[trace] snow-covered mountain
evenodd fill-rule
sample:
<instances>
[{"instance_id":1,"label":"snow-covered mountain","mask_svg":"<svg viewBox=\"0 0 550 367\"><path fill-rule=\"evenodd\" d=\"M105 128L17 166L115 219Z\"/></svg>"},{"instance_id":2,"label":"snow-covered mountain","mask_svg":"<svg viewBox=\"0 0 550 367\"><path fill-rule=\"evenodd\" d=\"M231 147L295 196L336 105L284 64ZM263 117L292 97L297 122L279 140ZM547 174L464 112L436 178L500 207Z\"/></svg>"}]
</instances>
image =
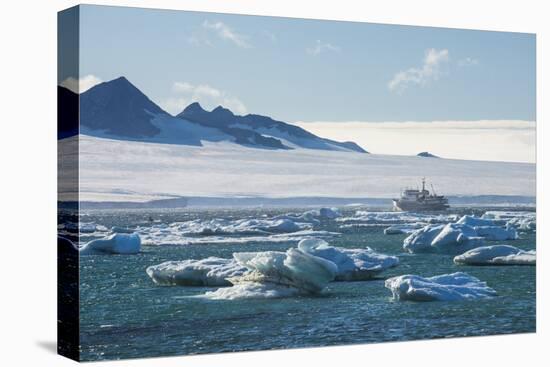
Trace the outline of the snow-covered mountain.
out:
<instances>
[{"instance_id":1,"label":"snow-covered mountain","mask_svg":"<svg viewBox=\"0 0 550 367\"><path fill-rule=\"evenodd\" d=\"M354 151L365 153L366 151L356 144L352 142L337 142L329 139L321 138L297 126L280 121L275 120L269 117L255 114L250 114L243 116L234 115L230 110L219 106L210 112L203 109L199 103L195 102L184 109L177 117L206 126L219 129L234 137L236 142L244 145L253 144L266 144L267 147L290 149L299 147L312 149ZM266 137L271 139L265 142Z\"/></svg>"},{"instance_id":2,"label":"snow-covered mountain","mask_svg":"<svg viewBox=\"0 0 550 367\"><path fill-rule=\"evenodd\" d=\"M193 103L176 116L171 115L163 110L124 77L99 84L80 95L80 132L86 135L115 139L199 146L206 142L218 142L225 141L248 147L277 150L288 150L299 148L367 153L361 147L352 142L339 142L319 137L299 127L264 116L251 114L244 116L236 116L229 110L220 106L209 112L205 110L197 103Z\"/></svg>"}]
</instances>

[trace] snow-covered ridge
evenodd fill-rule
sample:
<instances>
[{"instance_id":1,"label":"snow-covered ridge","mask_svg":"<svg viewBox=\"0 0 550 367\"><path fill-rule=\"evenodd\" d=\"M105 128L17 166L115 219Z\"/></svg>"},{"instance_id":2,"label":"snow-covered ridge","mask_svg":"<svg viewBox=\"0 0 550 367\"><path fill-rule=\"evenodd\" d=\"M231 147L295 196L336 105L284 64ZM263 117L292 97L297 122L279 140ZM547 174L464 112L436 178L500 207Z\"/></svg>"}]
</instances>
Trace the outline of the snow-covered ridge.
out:
<instances>
[{"instance_id":1,"label":"snow-covered ridge","mask_svg":"<svg viewBox=\"0 0 550 367\"><path fill-rule=\"evenodd\" d=\"M299 127L258 115L237 116L227 109L220 106L210 112L206 111L197 103L190 104L182 113L172 116L163 110L124 77L119 78L96 85L80 95L80 130L89 135L124 140L132 140L170 144L201 146L203 141L215 142L224 141L253 148L270 149L288 149L301 148L358 152L366 152L354 143L348 142L342 143L319 137ZM67 93L73 93L61 87Z\"/></svg>"}]
</instances>

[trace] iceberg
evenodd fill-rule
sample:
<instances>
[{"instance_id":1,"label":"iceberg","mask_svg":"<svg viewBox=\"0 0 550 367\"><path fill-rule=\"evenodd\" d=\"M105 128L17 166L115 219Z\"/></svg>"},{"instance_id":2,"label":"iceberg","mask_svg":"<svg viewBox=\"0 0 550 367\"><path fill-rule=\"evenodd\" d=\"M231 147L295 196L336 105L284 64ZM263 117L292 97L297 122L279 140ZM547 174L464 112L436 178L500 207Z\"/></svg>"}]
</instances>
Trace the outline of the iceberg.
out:
<instances>
[{"instance_id":1,"label":"iceberg","mask_svg":"<svg viewBox=\"0 0 550 367\"><path fill-rule=\"evenodd\" d=\"M536 230L536 212L520 211L488 211L483 214L482 218L497 220L505 223L507 227L511 227L521 231L527 232Z\"/></svg>"},{"instance_id":2,"label":"iceberg","mask_svg":"<svg viewBox=\"0 0 550 367\"><path fill-rule=\"evenodd\" d=\"M298 245L298 249L304 252L324 259L333 262L337 267L337 273L334 280L341 281L350 281L370 279L379 273L389 268L395 267L400 263L397 257L377 253L368 247L363 249L352 249L333 247L329 245L326 241L312 238L301 240Z\"/></svg>"},{"instance_id":3,"label":"iceberg","mask_svg":"<svg viewBox=\"0 0 550 367\"><path fill-rule=\"evenodd\" d=\"M287 218L283 219L244 219L231 221L223 219L201 220L195 220L184 222L177 222L169 225L169 229L174 229L184 235L202 235L204 236L226 234L230 235L237 234L263 234L286 233L290 233L308 229L311 229L311 224L307 223L297 223L290 219Z\"/></svg>"},{"instance_id":4,"label":"iceberg","mask_svg":"<svg viewBox=\"0 0 550 367\"><path fill-rule=\"evenodd\" d=\"M116 233L101 239L93 240L81 247L79 251L81 255L108 254L135 254L140 251L141 243L139 235L135 233L131 234L126 234Z\"/></svg>"},{"instance_id":5,"label":"iceberg","mask_svg":"<svg viewBox=\"0 0 550 367\"><path fill-rule=\"evenodd\" d=\"M315 226L320 225L320 220L316 218L319 217L318 212L314 210L310 210L312 211L307 211L301 214L290 213L273 217L274 220L283 219L301 223L310 223Z\"/></svg>"},{"instance_id":6,"label":"iceberg","mask_svg":"<svg viewBox=\"0 0 550 367\"><path fill-rule=\"evenodd\" d=\"M514 240L518 239L518 235L516 229L512 227L508 227L504 228L505 227L491 226L476 226L474 228L477 234L485 239L489 241L495 241Z\"/></svg>"},{"instance_id":7,"label":"iceberg","mask_svg":"<svg viewBox=\"0 0 550 367\"><path fill-rule=\"evenodd\" d=\"M404 275L391 278L385 281L385 287L391 290L394 299L402 301L452 301L463 300L486 299L496 296L496 291L488 286L485 282L481 281L477 278L461 272L451 273L427 278L415 275Z\"/></svg>"},{"instance_id":8,"label":"iceberg","mask_svg":"<svg viewBox=\"0 0 550 367\"><path fill-rule=\"evenodd\" d=\"M495 245L493 246L486 246L473 249L455 257L453 260L455 264L476 265L536 265L536 251L525 251L509 245Z\"/></svg>"},{"instance_id":9,"label":"iceberg","mask_svg":"<svg viewBox=\"0 0 550 367\"><path fill-rule=\"evenodd\" d=\"M213 299L263 298L283 297L297 295L320 293L326 285L335 278L338 270L335 264L322 258L311 255L295 248L291 248L285 252L270 251L264 252L252 252L234 253L233 255L238 264L250 270L241 276L233 277L227 279L234 285L230 288L208 292L200 297Z\"/></svg>"},{"instance_id":10,"label":"iceberg","mask_svg":"<svg viewBox=\"0 0 550 367\"><path fill-rule=\"evenodd\" d=\"M433 248L431 246L432 242L438 235L444 227L444 225L431 224L413 232L406 238L404 240L403 249L411 253L428 252L433 251Z\"/></svg>"},{"instance_id":11,"label":"iceberg","mask_svg":"<svg viewBox=\"0 0 550 367\"><path fill-rule=\"evenodd\" d=\"M484 241L495 241L516 240L518 236L516 229L507 224L506 227L502 226L504 222L499 222L492 219L487 219L470 216L464 216L455 223L448 223L444 225L438 225L430 224L411 233L404 241L403 246L404 250L412 253L427 252L436 252L448 254L459 254L477 247L484 246Z\"/></svg>"},{"instance_id":12,"label":"iceberg","mask_svg":"<svg viewBox=\"0 0 550 367\"><path fill-rule=\"evenodd\" d=\"M168 261L157 265L149 266L145 271L156 284L163 285L198 286L230 286L231 284L226 278L241 276L248 270L239 264L233 259L227 259L215 257L198 260Z\"/></svg>"},{"instance_id":13,"label":"iceberg","mask_svg":"<svg viewBox=\"0 0 550 367\"><path fill-rule=\"evenodd\" d=\"M319 211L319 217L327 219L334 219L342 216L341 215L341 214L337 208L320 208Z\"/></svg>"},{"instance_id":14,"label":"iceberg","mask_svg":"<svg viewBox=\"0 0 550 367\"><path fill-rule=\"evenodd\" d=\"M486 219L468 215L465 215L459 219L456 223L466 225L473 227L480 226L496 226L504 224L505 223L500 222L500 223L492 219Z\"/></svg>"},{"instance_id":15,"label":"iceberg","mask_svg":"<svg viewBox=\"0 0 550 367\"><path fill-rule=\"evenodd\" d=\"M484 242L484 238L480 237L474 228L467 225L455 223L449 223L443 227L436 237L432 240L431 247L437 252L448 254L459 254L476 247L482 246Z\"/></svg>"},{"instance_id":16,"label":"iceberg","mask_svg":"<svg viewBox=\"0 0 550 367\"><path fill-rule=\"evenodd\" d=\"M355 212L355 216L337 218L337 222L350 223L379 224L383 225L416 224L420 223L424 225L427 224L437 224L453 222L458 219L457 215L453 214L446 215L442 214L435 215L431 214L404 212L372 212L359 210Z\"/></svg>"}]
</instances>

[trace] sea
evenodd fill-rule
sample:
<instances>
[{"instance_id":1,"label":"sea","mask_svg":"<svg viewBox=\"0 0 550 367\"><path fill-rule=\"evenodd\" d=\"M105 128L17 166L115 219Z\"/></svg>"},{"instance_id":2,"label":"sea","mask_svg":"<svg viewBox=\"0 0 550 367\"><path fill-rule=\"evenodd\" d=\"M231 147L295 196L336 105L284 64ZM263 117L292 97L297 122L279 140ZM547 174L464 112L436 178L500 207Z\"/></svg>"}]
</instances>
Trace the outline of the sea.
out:
<instances>
[{"instance_id":1,"label":"sea","mask_svg":"<svg viewBox=\"0 0 550 367\"><path fill-rule=\"evenodd\" d=\"M96 209L83 212L79 220L89 226L81 236L81 243L104 236L114 227L135 229L143 239L141 251L134 255L92 255L80 257L80 351L82 360L88 361L165 356L327 346L536 332L536 266L474 266L454 265L452 256L437 254L410 254L403 251L403 241L407 234L385 235L383 230L393 223L374 220L363 222L354 219L357 212L370 208L343 207L339 219L324 219L307 230L291 233L218 232L182 233L181 226L175 233L173 223L209 223L213 220L225 223L245 219L265 219L291 212L300 214L312 208L194 209ZM171 260L200 259L212 256L230 258L234 252L287 251L305 237L321 237L333 246L349 248L371 248L378 252L399 257L400 264L371 280L350 282L332 282L318 295L271 299L214 300L195 296L217 289L213 287L160 286L154 283L146 273L147 267ZM484 281L499 294L491 299L448 302L414 302L393 300L391 292L384 287L384 280L389 277L406 274L429 276L458 272L465 272ZM527 250L535 250L535 232L520 232L520 239L505 243ZM470 207L452 210L448 215L481 214L489 208Z\"/></svg>"}]
</instances>

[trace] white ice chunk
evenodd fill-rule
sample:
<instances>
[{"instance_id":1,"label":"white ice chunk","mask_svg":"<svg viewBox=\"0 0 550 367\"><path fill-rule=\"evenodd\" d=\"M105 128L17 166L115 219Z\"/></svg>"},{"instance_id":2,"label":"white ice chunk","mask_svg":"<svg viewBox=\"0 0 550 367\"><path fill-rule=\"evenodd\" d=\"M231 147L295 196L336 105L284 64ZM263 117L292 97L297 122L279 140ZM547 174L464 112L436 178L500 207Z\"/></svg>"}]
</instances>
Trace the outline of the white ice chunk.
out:
<instances>
[{"instance_id":1,"label":"white ice chunk","mask_svg":"<svg viewBox=\"0 0 550 367\"><path fill-rule=\"evenodd\" d=\"M506 226L515 228L521 231L532 231L536 230L536 212L522 211L487 211L482 217L484 218L497 220L500 222L505 222Z\"/></svg>"},{"instance_id":2,"label":"white ice chunk","mask_svg":"<svg viewBox=\"0 0 550 367\"><path fill-rule=\"evenodd\" d=\"M467 225L472 227L479 226L496 226L504 223L498 223L491 219L478 218L478 217L467 215L462 216L457 222L458 224L462 224Z\"/></svg>"},{"instance_id":3,"label":"white ice chunk","mask_svg":"<svg viewBox=\"0 0 550 367\"><path fill-rule=\"evenodd\" d=\"M301 214L290 213L273 217L274 220L281 219L290 220L294 222L305 223L310 223L316 226L320 224L320 220L316 218L320 216L318 215L318 211L312 210L311 211L307 211Z\"/></svg>"},{"instance_id":4,"label":"white ice chunk","mask_svg":"<svg viewBox=\"0 0 550 367\"><path fill-rule=\"evenodd\" d=\"M332 262L319 257L314 256L295 248L291 248L285 252L268 251L264 252L234 253L233 255L239 264L247 268L252 271L241 277L235 278L231 278L230 281L235 284L244 282L273 283L296 288L307 293L316 293L321 291L327 284L335 278L338 270L336 265Z\"/></svg>"},{"instance_id":5,"label":"white ice chunk","mask_svg":"<svg viewBox=\"0 0 550 367\"><path fill-rule=\"evenodd\" d=\"M492 226L476 226L474 228L478 236L482 237L489 241L495 241L514 240L518 239L518 235L516 229L511 227L506 228L502 227Z\"/></svg>"},{"instance_id":6,"label":"white ice chunk","mask_svg":"<svg viewBox=\"0 0 550 367\"><path fill-rule=\"evenodd\" d=\"M483 245L484 238L479 236L474 228L467 225L454 223L449 223L445 225L428 225L414 232L405 238L403 248L407 251L411 253L434 252L446 254L459 254L473 248L478 247Z\"/></svg>"},{"instance_id":7,"label":"white ice chunk","mask_svg":"<svg viewBox=\"0 0 550 367\"><path fill-rule=\"evenodd\" d=\"M407 251L413 253L434 251L431 247L432 242L438 235L444 227L444 225L435 225L431 224L433 225L428 225L412 233L406 238L404 239L404 243L403 248Z\"/></svg>"},{"instance_id":8,"label":"white ice chunk","mask_svg":"<svg viewBox=\"0 0 550 367\"><path fill-rule=\"evenodd\" d=\"M125 234L117 233L101 239L92 240L80 248L80 255L103 254L135 254L140 251L141 243L139 235L135 233L131 234Z\"/></svg>"},{"instance_id":9,"label":"white ice chunk","mask_svg":"<svg viewBox=\"0 0 550 367\"><path fill-rule=\"evenodd\" d=\"M301 240L297 247L302 251L335 263L338 268L337 274L335 280L345 281L370 279L377 274L387 269L398 265L399 261L397 257L377 253L368 247L363 249L352 249L333 247L329 245L326 241L312 238Z\"/></svg>"},{"instance_id":10,"label":"white ice chunk","mask_svg":"<svg viewBox=\"0 0 550 367\"><path fill-rule=\"evenodd\" d=\"M247 298L268 298L285 297L317 293L321 291L330 281L334 280L338 270L335 264L326 260L309 254L297 249L291 248L285 252L269 251L265 252L233 253L235 260L242 266L246 267L249 271L242 276L232 277L228 279L234 286L227 288L221 288L213 292L209 292L198 297L213 299L224 299L229 300Z\"/></svg>"},{"instance_id":11,"label":"white ice chunk","mask_svg":"<svg viewBox=\"0 0 550 367\"><path fill-rule=\"evenodd\" d=\"M151 266L146 269L147 273L155 283L163 285L202 286L230 286L231 284L226 278L239 276L243 275L247 270L245 267L241 266L233 259L227 259L215 257L210 257L205 259L197 260L190 259L181 261L169 261L156 265Z\"/></svg>"},{"instance_id":12,"label":"white ice chunk","mask_svg":"<svg viewBox=\"0 0 550 367\"><path fill-rule=\"evenodd\" d=\"M385 287L391 290L394 299L403 301L407 300L414 301L452 301L461 300L484 299L492 297L496 295L496 291L491 288L484 282L474 277L462 272L447 274L426 278L415 275L404 275L391 278L385 281Z\"/></svg>"},{"instance_id":13,"label":"white ice chunk","mask_svg":"<svg viewBox=\"0 0 550 367\"><path fill-rule=\"evenodd\" d=\"M319 216L322 218L330 219L334 219L342 216L341 215L341 214L337 208L320 208L319 211Z\"/></svg>"},{"instance_id":14,"label":"white ice chunk","mask_svg":"<svg viewBox=\"0 0 550 367\"><path fill-rule=\"evenodd\" d=\"M455 257L453 261L457 264L476 265L536 265L536 251L525 251L509 245L495 245L493 246L486 246L473 249Z\"/></svg>"},{"instance_id":15,"label":"white ice chunk","mask_svg":"<svg viewBox=\"0 0 550 367\"><path fill-rule=\"evenodd\" d=\"M431 246L436 252L448 254L457 254L462 253L470 249L481 246L483 243L483 239L477 233L474 228L467 225L454 223L450 223L445 226L433 240Z\"/></svg>"},{"instance_id":16,"label":"white ice chunk","mask_svg":"<svg viewBox=\"0 0 550 367\"><path fill-rule=\"evenodd\" d=\"M211 220L195 220L184 222L180 222L172 223L167 230L174 229L185 235L209 235L232 234L258 234L281 233L290 233L312 228L310 223L297 223L289 219L253 219L229 220L216 218Z\"/></svg>"}]
</instances>

